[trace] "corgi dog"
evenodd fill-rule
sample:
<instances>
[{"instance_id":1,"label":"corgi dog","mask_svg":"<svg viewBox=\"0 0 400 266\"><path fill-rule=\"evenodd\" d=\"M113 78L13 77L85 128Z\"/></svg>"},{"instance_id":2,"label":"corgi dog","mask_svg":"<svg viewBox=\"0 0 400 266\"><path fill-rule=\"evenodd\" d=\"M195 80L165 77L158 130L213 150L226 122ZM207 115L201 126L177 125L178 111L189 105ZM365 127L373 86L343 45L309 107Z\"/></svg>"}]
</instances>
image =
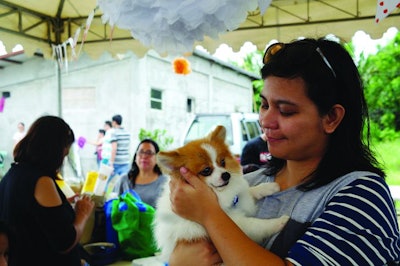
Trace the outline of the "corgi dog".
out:
<instances>
[{"instance_id":1,"label":"corgi dog","mask_svg":"<svg viewBox=\"0 0 400 266\"><path fill-rule=\"evenodd\" d=\"M217 126L211 133L204 138L192 141L173 151L162 151L157 154L157 163L163 173L171 178L182 178L179 169L184 166L214 190L222 208L241 229L254 241L258 243L278 232L284 227L289 218L287 215L272 219L260 219L254 217L257 210L255 200L279 191L279 185L275 183L266 183L250 188L248 182L244 179L241 167L230 151L225 141L226 129L222 126ZM167 182L157 204L157 209L154 221L154 233L157 244L161 252L160 259L167 262L178 241L184 240L189 242L208 237L206 231L200 224L183 218L174 213L171 208L169 184Z\"/></svg>"}]
</instances>

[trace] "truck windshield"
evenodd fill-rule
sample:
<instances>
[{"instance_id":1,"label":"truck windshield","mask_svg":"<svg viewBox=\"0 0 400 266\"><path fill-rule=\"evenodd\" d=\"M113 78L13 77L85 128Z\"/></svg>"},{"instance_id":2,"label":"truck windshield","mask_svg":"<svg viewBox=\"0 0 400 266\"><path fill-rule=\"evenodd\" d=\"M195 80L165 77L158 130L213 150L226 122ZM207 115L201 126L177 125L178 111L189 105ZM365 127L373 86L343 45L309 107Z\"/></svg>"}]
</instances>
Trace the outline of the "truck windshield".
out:
<instances>
[{"instance_id":1,"label":"truck windshield","mask_svg":"<svg viewBox=\"0 0 400 266\"><path fill-rule=\"evenodd\" d=\"M219 116L215 116L198 116L193 122L189 129L184 142L185 144L193 140L205 137L209 133L214 130L217 125L223 125L226 129L227 133L226 140L227 145L233 145L232 128L231 120L229 115L223 115Z\"/></svg>"}]
</instances>

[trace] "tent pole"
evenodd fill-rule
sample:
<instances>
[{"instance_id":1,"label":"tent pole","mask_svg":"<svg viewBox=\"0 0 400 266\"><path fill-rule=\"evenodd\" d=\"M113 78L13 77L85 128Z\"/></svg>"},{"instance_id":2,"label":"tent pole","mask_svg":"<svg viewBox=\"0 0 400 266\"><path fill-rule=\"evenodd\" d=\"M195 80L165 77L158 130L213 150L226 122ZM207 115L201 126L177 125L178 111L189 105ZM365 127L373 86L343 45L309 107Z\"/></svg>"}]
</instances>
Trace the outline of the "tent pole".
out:
<instances>
[{"instance_id":1,"label":"tent pole","mask_svg":"<svg viewBox=\"0 0 400 266\"><path fill-rule=\"evenodd\" d=\"M57 63L57 72L58 90L58 96L57 94L58 100L58 116L61 117L62 117L62 91L61 74L61 69L60 64Z\"/></svg>"}]
</instances>

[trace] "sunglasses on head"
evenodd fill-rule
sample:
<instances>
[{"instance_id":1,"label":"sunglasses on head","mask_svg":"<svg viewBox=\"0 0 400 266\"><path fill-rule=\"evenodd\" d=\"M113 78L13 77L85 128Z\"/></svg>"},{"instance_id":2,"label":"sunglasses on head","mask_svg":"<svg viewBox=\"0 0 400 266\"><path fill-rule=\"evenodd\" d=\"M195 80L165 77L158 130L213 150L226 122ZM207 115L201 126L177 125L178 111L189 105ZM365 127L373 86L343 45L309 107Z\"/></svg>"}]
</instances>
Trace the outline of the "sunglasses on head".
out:
<instances>
[{"instance_id":1,"label":"sunglasses on head","mask_svg":"<svg viewBox=\"0 0 400 266\"><path fill-rule=\"evenodd\" d=\"M279 42L269 46L266 50L263 57L263 63L266 64L271 61L271 57L272 58L276 55L285 50L287 44ZM336 78L336 74L333 68L326 57L325 56L320 48L317 46L315 50L316 50L324 62L324 64L328 67L335 78Z\"/></svg>"}]
</instances>

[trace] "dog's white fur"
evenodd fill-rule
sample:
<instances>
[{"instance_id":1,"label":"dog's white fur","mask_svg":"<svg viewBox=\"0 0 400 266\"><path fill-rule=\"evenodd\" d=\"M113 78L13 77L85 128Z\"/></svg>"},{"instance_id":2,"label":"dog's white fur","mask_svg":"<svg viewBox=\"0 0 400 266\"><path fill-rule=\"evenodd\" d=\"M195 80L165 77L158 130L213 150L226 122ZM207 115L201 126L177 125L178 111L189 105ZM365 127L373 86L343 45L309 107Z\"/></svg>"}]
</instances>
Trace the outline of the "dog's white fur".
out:
<instances>
[{"instance_id":1,"label":"dog's white fur","mask_svg":"<svg viewBox=\"0 0 400 266\"><path fill-rule=\"evenodd\" d=\"M255 199L261 198L279 191L279 185L276 183L266 183L250 188L240 171L234 169L230 171L228 162L225 168L217 163L217 156L220 148L213 145L209 142L200 143L200 147L205 150L211 160L213 169L212 174L201 178L213 189L217 196L220 204L222 208L231 218L250 238L258 243L278 232L284 227L289 218L288 215L273 219L264 219L254 218L257 210ZM199 224L183 218L174 213L171 208L169 185L167 181L163 192L158 201L157 209L154 224L154 231L156 240L161 252L161 259L166 262L179 240L193 241L199 239L208 237L205 229ZM165 152L158 155L158 165L163 169L163 173L169 175L173 171L179 171L179 169L172 169L170 159ZM212 139L219 138L219 141L225 141L225 128L219 126L207 137ZM231 173L228 182L222 178L222 175L227 172ZM183 148L192 144L188 143ZM176 160L175 156L172 160ZM182 159L185 166L184 159Z\"/></svg>"}]
</instances>

